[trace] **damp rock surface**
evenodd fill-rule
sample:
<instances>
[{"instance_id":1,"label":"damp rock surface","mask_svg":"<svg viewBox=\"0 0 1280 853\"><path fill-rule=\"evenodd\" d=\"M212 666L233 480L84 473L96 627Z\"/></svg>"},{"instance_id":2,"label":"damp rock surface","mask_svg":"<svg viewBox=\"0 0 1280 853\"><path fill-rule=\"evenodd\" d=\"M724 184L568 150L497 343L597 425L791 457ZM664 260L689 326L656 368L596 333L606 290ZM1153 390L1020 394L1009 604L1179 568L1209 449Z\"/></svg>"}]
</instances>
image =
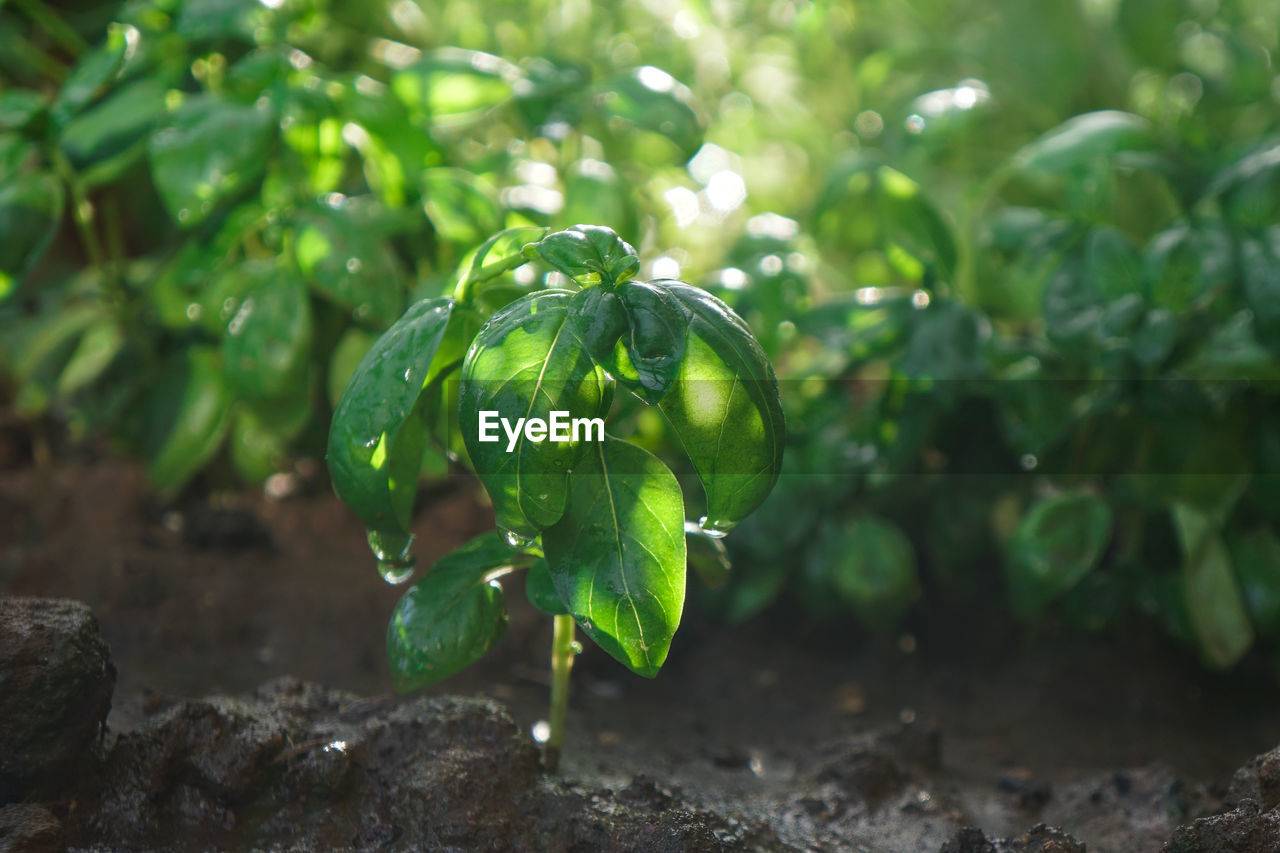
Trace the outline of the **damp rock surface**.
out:
<instances>
[{"instance_id":1,"label":"damp rock surface","mask_svg":"<svg viewBox=\"0 0 1280 853\"><path fill-rule=\"evenodd\" d=\"M29 796L57 792L98 741L110 708L116 673L96 620L87 605L66 599L0 598L0 805L19 801Z\"/></svg>"},{"instance_id":2,"label":"damp rock surface","mask_svg":"<svg viewBox=\"0 0 1280 853\"><path fill-rule=\"evenodd\" d=\"M618 791L588 788L542 774L537 750L502 706L488 699L445 697L398 703L390 699L367 699L291 679L280 679L242 698L215 697L155 707L141 725L119 736L78 797L79 807L65 818L70 847L81 850L144 849L558 850L713 851L733 849L785 849L759 824L687 807L675 796L642 779Z\"/></svg>"}]
</instances>

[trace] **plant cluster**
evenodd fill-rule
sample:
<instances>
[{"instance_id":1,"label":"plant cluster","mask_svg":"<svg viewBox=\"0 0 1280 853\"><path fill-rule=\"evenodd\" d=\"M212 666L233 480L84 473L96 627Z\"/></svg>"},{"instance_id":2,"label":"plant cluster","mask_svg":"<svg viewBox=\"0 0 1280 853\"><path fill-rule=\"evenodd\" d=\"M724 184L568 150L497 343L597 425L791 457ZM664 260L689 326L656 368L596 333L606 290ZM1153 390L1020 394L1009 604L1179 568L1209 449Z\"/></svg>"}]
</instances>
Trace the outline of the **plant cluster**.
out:
<instances>
[{"instance_id":1,"label":"plant cluster","mask_svg":"<svg viewBox=\"0 0 1280 853\"><path fill-rule=\"evenodd\" d=\"M538 290L572 288L574 274L517 250L584 221L608 226L642 251L639 279L679 278L705 287L743 318L778 371L789 425L785 468L770 501L727 538L733 568L699 536L688 542L701 603L730 619L748 618L784 594L831 618L891 632L925 596L947 602L997 592L1024 621L1112 631L1146 614L1219 668L1280 634L1280 437L1277 426L1280 89L1271 58L1280 54L1280 7L1264 0L1103 0L1030 5L1022 0L590 4L528 3L143 0L61 21L36 0L0 6L0 367L24 416L55 412L78 432L104 427L147 460L155 483L172 493L200 472L259 480L299 453L319 453L341 391L375 341L404 310L445 299L449 317L431 371L461 361L483 321ZM591 349L591 363L633 392L614 399L610 429L659 456L690 483L701 473L650 393L662 366ZM459 385L434 374L432 435L484 473L495 444L468 448L451 399ZM375 525L388 574L398 576L415 461L402 452L395 496ZM520 499L514 513L495 472L485 476L501 523L520 538L552 529L546 507ZM423 451L426 472L442 473L443 453Z\"/></svg>"}]
</instances>

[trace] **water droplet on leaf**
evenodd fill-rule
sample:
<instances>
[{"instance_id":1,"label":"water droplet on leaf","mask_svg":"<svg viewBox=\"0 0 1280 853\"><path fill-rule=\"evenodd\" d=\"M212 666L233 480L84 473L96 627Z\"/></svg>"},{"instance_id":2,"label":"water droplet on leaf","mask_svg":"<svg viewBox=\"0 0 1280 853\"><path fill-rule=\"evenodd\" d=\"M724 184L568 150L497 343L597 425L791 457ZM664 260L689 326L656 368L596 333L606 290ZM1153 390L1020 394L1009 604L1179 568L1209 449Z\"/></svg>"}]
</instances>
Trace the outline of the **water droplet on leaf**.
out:
<instances>
[{"instance_id":1,"label":"water droplet on leaf","mask_svg":"<svg viewBox=\"0 0 1280 853\"><path fill-rule=\"evenodd\" d=\"M723 538L736 526L736 522L720 520L710 520L706 515L699 519L699 526L706 535L712 538Z\"/></svg>"},{"instance_id":2,"label":"water droplet on leaf","mask_svg":"<svg viewBox=\"0 0 1280 853\"><path fill-rule=\"evenodd\" d=\"M529 538L510 530L503 530L504 540L513 548L525 548L533 544L533 539Z\"/></svg>"}]
</instances>

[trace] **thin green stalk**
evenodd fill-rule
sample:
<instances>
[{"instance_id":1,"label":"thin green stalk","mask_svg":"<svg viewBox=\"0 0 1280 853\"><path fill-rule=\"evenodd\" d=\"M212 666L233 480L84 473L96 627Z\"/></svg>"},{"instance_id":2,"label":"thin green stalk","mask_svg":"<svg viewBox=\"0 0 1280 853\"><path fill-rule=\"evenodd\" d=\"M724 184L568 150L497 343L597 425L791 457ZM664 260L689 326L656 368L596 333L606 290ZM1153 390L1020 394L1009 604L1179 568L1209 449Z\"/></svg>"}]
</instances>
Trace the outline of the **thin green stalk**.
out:
<instances>
[{"instance_id":1,"label":"thin green stalk","mask_svg":"<svg viewBox=\"0 0 1280 853\"><path fill-rule=\"evenodd\" d=\"M13 0L14 5L19 8L52 39L72 56L77 58L91 49L90 45L57 13L40 0Z\"/></svg>"},{"instance_id":2,"label":"thin green stalk","mask_svg":"<svg viewBox=\"0 0 1280 853\"><path fill-rule=\"evenodd\" d=\"M557 768L563 742L568 703L570 673L576 651L574 642L575 626L572 615L562 615L554 616L552 651L552 683L550 717L550 736L546 744L545 764L548 771L554 772Z\"/></svg>"},{"instance_id":3,"label":"thin green stalk","mask_svg":"<svg viewBox=\"0 0 1280 853\"><path fill-rule=\"evenodd\" d=\"M105 265L106 258L101 243L93 225L94 210L73 167L62 151L55 146L52 149L52 158L59 175L67 186L71 196L72 213L91 263L98 272L109 275L111 271Z\"/></svg>"}]
</instances>

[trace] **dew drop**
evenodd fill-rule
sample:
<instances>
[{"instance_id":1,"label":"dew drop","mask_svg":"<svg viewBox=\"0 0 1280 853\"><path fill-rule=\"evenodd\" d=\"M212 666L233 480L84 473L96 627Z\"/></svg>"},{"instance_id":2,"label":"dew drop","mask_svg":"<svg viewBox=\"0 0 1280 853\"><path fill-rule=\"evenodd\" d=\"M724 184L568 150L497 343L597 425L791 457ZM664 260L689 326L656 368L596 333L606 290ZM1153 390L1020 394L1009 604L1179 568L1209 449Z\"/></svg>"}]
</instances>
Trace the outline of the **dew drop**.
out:
<instances>
[{"instance_id":1,"label":"dew drop","mask_svg":"<svg viewBox=\"0 0 1280 853\"><path fill-rule=\"evenodd\" d=\"M737 524L734 522L719 520L710 520L706 515L699 519L699 526L706 536L717 539L725 537Z\"/></svg>"},{"instance_id":2,"label":"dew drop","mask_svg":"<svg viewBox=\"0 0 1280 853\"><path fill-rule=\"evenodd\" d=\"M506 542L513 548L525 548L533 544L533 539L510 530L504 530L503 535Z\"/></svg>"},{"instance_id":3,"label":"dew drop","mask_svg":"<svg viewBox=\"0 0 1280 853\"><path fill-rule=\"evenodd\" d=\"M406 563L397 561L383 560L377 560L377 566L379 573L384 581L392 585L400 585L407 581L414 573L414 564L412 560Z\"/></svg>"},{"instance_id":4,"label":"dew drop","mask_svg":"<svg viewBox=\"0 0 1280 853\"><path fill-rule=\"evenodd\" d=\"M385 582L396 585L406 582L413 574L415 560L411 552L414 536L407 534L369 530L367 536L369 546L377 561L377 568Z\"/></svg>"}]
</instances>

